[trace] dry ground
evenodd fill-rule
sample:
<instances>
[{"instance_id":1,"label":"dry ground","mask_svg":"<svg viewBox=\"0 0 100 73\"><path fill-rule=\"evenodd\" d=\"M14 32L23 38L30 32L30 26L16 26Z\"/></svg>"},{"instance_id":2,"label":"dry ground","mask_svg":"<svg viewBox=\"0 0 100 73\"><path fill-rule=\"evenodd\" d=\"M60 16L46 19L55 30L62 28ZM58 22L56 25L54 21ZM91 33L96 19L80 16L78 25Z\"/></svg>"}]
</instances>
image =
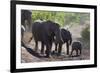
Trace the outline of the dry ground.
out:
<instances>
[{"instance_id":1,"label":"dry ground","mask_svg":"<svg viewBox=\"0 0 100 73\"><path fill-rule=\"evenodd\" d=\"M82 51L82 55L78 57L70 57L67 55L66 54L66 46L64 43L62 50L62 55L58 57L54 55L54 56L49 57L51 58L38 57L40 56L35 55L34 49L35 43L34 44L34 40L33 38L31 42L28 42L30 38L32 35L33 34L29 32L25 32L24 39L23 38L25 45L26 45L30 48L27 49L22 47L21 50L21 62L24 63L37 62L52 61L61 61L76 60L86 60L90 59L90 49L89 48L85 48L83 45ZM71 34L72 32L73 41L79 40L76 38L81 38L80 33L82 30L83 26L76 26L74 29L74 27L70 29ZM40 41L39 44L39 50L40 52L41 45ZM52 50L54 50L54 46L55 47L53 44ZM70 47L70 52L71 50L71 45ZM77 52L72 53L74 54ZM82 44L85 45L85 43Z\"/></svg>"}]
</instances>

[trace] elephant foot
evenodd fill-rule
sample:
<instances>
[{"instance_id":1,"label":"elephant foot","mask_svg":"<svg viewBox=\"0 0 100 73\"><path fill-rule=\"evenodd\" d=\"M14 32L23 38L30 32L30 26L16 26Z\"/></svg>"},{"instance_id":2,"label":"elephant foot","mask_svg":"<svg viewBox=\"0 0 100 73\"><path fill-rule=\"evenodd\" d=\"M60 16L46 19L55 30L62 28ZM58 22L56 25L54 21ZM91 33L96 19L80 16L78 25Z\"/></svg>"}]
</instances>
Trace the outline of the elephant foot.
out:
<instances>
[{"instance_id":1,"label":"elephant foot","mask_svg":"<svg viewBox=\"0 0 100 73\"><path fill-rule=\"evenodd\" d=\"M44 53L45 52L41 51L41 54L44 55Z\"/></svg>"},{"instance_id":2,"label":"elephant foot","mask_svg":"<svg viewBox=\"0 0 100 73\"><path fill-rule=\"evenodd\" d=\"M41 53L40 51L40 55L43 56L45 56L45 53Z\"/></svg>"},{"instance_id":3,"label":"elephant foot","mask_svg":"<svg viewBox=\"0 0 100 73\"><path fill-rule=\"evenodd\" d=\"M50 54L47 54L43 57L47 58L50 58Z\"/></svg>"},{"instance_id":4,"label":"elephant foot","mask_svg":"<svg viewBox=\"0 0 100 73\"><path fill-rule=\"evenodd\" d=\"M69 57L79 57L81 55L72 55Z\"/></svg>"},{"instance_id":5,"label":"elephant foot","mask_svg":"<svg viewBox=\"0 0 100 73\"><path fill-rule=\"evenodd\" d=\"M51 55L56 55L57 53L57 52L53 50L51 53Z\"/></svg>"},{"instance_id":6,"label":"elephant foot","mask_svg":"<svg viewBox=\"0 0 100 73\"><path fill-rule=\"evenodd\" d=\"M67 57L72 57L74 55L71 54Z\"/></svg>"},{"instance_id":7,"label":"elephant foot","mask_svg":"<svg viewBox=\"0 0 100 73\"><path fill-rule=\"evenodd\" d=\"M59 53L57 53L57 56L61 56L61 54Z\"/></svg>"},{"instance_id":8,"label":"elephant foot","mask_svg":"<svg viewBox=\"0 0 100 73\"><path fill-rule=\"evenodd\" d=\"M76 57L80 56L81 55L76 55Z\"/></svg>"},{"instance_id":9,"label":"elephant foot","mask_svg":"<svg viewBox=\"0 0 100 73\"><path fill-rule=\"evenodd\" d=\"M69 53L65 54L68 55L69 55Z\"/></svg>"},{"instance_id":10,"label":"elephant foot","mask_svg":"<svg viewBox=\"0 0 100 73\"><path fill-rule=\"evenodd\" d=\"M50 56L46 55L47 56L43 56L46 58L50 58Z\"/></svg>"}]
</instances>

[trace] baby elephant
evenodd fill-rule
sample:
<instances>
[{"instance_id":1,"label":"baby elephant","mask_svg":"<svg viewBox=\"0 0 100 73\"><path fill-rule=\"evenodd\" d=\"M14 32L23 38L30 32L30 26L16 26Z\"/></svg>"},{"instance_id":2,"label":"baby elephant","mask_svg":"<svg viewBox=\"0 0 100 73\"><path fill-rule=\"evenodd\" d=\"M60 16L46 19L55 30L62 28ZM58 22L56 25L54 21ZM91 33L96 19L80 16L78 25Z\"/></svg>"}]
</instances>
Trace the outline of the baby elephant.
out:
<instances>
[{"instance_id":1,"label":"baby elephant","mask_svg":"<svg viewBox=\"0 0 100 73\"><path fill-rule=\"evenodd\" d=\"M81 42L73 42L72 47L71 56L72 56L74 49L76 52L76 56L80 56L81 55L82 47ZM80 54L79 52L80 50Z\"/></svg>"}]
</instances>

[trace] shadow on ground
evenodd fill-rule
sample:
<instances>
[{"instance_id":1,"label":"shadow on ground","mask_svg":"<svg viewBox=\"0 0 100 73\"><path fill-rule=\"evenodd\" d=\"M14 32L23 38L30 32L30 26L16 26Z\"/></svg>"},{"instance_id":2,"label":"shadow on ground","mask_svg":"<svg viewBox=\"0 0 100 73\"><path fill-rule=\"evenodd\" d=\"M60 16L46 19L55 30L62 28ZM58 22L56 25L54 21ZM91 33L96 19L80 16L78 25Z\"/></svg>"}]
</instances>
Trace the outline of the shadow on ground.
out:
<instances>
[{"instance_id":1,"label":"shadow on ground","mask_svg":"<svg viewBox=\"0 0 100 73\"><path fill-rule=\"evenodd\" d=\"M33 50L30 48L28 48L22 41L22 46L25 47L25 48L27 51L28 52L33 56L40 58L44 57L42 56L38 53L37 53Z\"/></svg>"}]
</instances>

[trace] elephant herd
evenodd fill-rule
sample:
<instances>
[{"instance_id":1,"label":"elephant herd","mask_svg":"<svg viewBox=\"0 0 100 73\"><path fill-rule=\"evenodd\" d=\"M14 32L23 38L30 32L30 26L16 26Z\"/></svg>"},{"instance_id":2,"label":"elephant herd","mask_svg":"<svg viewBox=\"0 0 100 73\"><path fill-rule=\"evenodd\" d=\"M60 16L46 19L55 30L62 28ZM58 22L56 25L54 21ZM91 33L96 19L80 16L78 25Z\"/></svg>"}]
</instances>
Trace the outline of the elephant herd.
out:
<instances>
[{"instance_id":1,"label":"elephant herd","mask_svg":"<svg viewBox=\"0 0 100 73\"><path fill-rule=\"evenodd\" d=\"M40 53L46 57L47 58L49 58L52 52L52 45L54 42L55 46L55 50L53 50L53 54L54 53L58 54L56 55L59 56L61 55L62 47L63 44L66 43L66 51L67 49L66 54L69 55L69 47L71 44L72 48L71 53L70 55L74 55L73 54L74 49L76 52L77 57L79 55L81 55L81 51L82 47L81 43L77 41L72 43L72 35L69 30L63 29L65 28L60 28L59 24L49 20L40 22L37 21L33 23L32 24L32 36L29 41L30 42L34 37L35 47L35 52L37 52L38 48L38 42L41 42L41 48ZM25 20L30 23L30 19L29 21L30 18L30 14L28 18L27 16L28 19L25 19L23 22L25 22ZM22 32L22 37L23 35L23 31L24 33L23 28L20 29L22 29L21 34ZM25 13L23 17L20 18L24 18L25 15ZM44 48L46 45L46 51ZM80 51L80 54L77 52ZM27 14L28 16L28 13Z\"/></svg>"}]
</instances>

